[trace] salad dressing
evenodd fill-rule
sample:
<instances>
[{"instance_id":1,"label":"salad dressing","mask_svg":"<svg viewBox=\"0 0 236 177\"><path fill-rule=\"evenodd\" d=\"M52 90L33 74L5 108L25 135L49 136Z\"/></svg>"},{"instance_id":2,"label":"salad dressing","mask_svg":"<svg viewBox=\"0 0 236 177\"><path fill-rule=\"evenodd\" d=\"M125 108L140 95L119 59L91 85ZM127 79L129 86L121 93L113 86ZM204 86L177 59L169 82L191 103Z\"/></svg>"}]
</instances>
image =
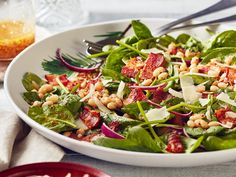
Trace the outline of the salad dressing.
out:
<instances>
[{"instance_id":1,"label":"salad dressing","mask_svg":"<svg viewBox=\"0 0 236 177\"><path fill-rule=\"evenodd\" d=\"M0 59L9 59L14 57L18 54L24 49L35 41L34 28L32 27L28 27L26 30L25 23L21 21L0 21Z\"/></svg>"}]
</instances>

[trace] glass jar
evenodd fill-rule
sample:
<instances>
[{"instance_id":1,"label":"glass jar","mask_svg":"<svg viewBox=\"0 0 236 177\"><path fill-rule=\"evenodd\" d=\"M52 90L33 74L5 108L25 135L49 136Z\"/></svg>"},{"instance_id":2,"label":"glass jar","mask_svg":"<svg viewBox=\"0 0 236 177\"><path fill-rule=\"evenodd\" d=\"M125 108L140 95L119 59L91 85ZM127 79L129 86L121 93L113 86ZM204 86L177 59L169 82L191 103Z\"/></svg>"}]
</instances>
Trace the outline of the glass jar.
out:
<instances>
[{"instance_id":1,"label":"glass jar","mask_svg":"<svg viewBox=\"0 0 236 177\"><path fill-rule=\"evenodd\" d=\"M83 9L82 4L80 0L35 0L36 15L36 19L37 25L44 27L52 32L57 32L76 27L79 25L83 24L87 21L88 13Z\"/></svg>"},{"instance_id":2,"label":"glass jar","mask_svg":"<svg viewBox=\"0 0 236 177\"><path fill-rule=\"evenodd\" d=\"M0 60L3 61L10 60L13 58L28 46L34 42L35 38L35 15L33 7L31 0L0 0Z\"/></svg>"}]
</instances>

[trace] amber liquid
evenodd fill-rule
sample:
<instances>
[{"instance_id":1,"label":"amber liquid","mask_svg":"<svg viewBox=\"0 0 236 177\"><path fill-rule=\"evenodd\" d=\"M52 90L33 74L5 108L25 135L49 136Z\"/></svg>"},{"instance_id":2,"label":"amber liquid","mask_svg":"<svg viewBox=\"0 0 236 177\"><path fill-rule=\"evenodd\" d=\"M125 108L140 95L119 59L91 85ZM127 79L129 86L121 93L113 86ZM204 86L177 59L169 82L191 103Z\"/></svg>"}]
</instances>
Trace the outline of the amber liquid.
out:
<instances>
[{"instance_id":1,"label":"amber liquid","mask_svg":"<svg viewBox=\"0 0 236 177\"><path fill-rule=\"evenodd\" d=\"M0 60L9 59L13 58L23 50L35 41L34 27L29 27L27 30L24 23L20 21L0 21Z\"/></svg>"}]
</instances>

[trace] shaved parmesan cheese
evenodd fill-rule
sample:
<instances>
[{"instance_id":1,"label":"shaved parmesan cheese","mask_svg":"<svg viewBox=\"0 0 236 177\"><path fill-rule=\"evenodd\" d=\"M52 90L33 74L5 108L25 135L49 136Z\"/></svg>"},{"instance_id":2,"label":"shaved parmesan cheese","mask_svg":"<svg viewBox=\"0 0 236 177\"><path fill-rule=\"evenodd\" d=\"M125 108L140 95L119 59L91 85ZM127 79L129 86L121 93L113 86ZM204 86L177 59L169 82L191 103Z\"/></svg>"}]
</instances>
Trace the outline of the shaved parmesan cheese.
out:
<instances>
[{"instance_id":1,"label":"shaved parmesan cheese","mask_svg":"<svg viewBox=\"0 0 236 177\"><path fill-rule=\"evenodd\" d=\"M179 92L171 88L170 87L168 91L172 96L180 98L183 98L183 93L181 92Z\"/></svg>"},{"instance_id":2,"label":"shaved parmesan cheese","mask_svg":"<svg viewBox=\"0 0 236 177\"><path fill-rule=\"evenodd\" d=\"M236 113L231 111L229 111L225 113L226 117L235 118L236 118Z\"/></svg>"},{"instance_id":3,"label":"shaved parmesan cheese","mask_svg":"<svg viewBox=\"0 0 236 177\"><path fill-rule=\"evenodd\" d=\"M89 92L85 97L80 100L80 102L82 102L91 97L92 97L95 91L95 85L91 84L90 83L90 87Z\"/></svg>"},{"instance_id":4,"label":"shaved parmesan cheese","mask_svg":"<svg viewBox=\"0 0 236 177\"><path fill-rule=\"evenodd\" d=\"M149 121L162 120L169 116L171 114L167 111L166 107L163 107L159 109L155 108L150 110L146 113L146 115Z\"/></svg>"},{"instance_id":5,"label":"shaved parmesan cheese","mask_svg":"<svg viewBox=\"0 0 236 177\"><path fill-rule=\"evenodd\" d=\"M236 102L234 100L230 99L230 97L225 93L223 92L219 94L216 98L217 99L224 102L233 106L236 106Z\"/></svg>"},{"instance_id":6,"label":"shaved parmesan cheese","mask_svg":"<svg viewBox=\"0 0 236 177\"><path fill-rule=\"evenodd\" d=\"M111 112L107 107L103 105L97 97L93 97L93 99L99 110L106 113L111 113Z\"/></svg>"},{"instance_id":7,"label":"shaved parmesan cheese","mask_svg":"<svg viewBox=\"0 0 236 177\"><path fill-rule=\"evenodd\" d=\"M232 128L233 127L233 123L231 122L227 122L226 124L218 123L223 127L228 128Z\"/></svg>"},{"instance_id":8,"label":"shaved parmesan cheese","mask_svg":"<svg viewBox=\"0 0 236 177\"><path fill-rule=\"evenodd\" d=\"M118 87L117 94L117 96L121 99L123 99L124 92L125 84L123 81L121 81Z\"/></svg>"},{"instance_id":9,"label":"shaved parmesan cheese","mask_svg":"<svg viewBox=\"0 0 236 177\"><path fill-rule=\"evenodd\" d=\"M200 102L201 106L205 106L209 103L210 99L204 98L200 98L199 101Z\"/></svg>"},{"instance_id":10,"label":"shaved parmesan cheese","mask_svg":"<svg viewBox=\"0 0 236 177\"><path fill-rule=\"evenodd\" d=\"M192 77L188 76L184 76L180 77L180 84L183 92L183 96L184 100L188 103L193 103L198 100L201 96L201 93L200 93L196 91L196 86L195 88L194 83Z\"/></svg>"},{"instance_id":11,"label":"shaved parmesan cheese","mask_svg":"<svg viewBox=\"0 0 236 177\"><path fill-rule=\"evenodd\" d=\"M206 113L205 114L205 115L208 120L211 120L211 107L209 106L208 105Z\"/></svg>"}]
</instances>

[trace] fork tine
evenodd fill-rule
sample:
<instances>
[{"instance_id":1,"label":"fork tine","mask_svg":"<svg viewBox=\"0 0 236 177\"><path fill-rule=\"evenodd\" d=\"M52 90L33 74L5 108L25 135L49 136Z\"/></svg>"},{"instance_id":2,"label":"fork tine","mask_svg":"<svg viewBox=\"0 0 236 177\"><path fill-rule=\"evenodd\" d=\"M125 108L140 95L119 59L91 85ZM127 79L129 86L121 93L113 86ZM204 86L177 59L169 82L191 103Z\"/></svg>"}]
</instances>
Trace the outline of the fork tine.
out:
<instances>
[{"instance_id":1,"label":"fork tine","mask_svg":"<svg viewBox=\"0 0 236 177\"><path fill-rule=\"evenodd\" d=\"M102 49L98 49L91 46L87 49L94 51L92 52L96 52L97 53L102 52Z\"/></svg>"},{"instance_id":2,"label":"fork tine","mask_svg":"<svg viewBox=\"0 0 236 177\"><path fill-rule=\"evenodd\" d=\"M99 48L102 48L104 46L101 44L90 41L86 40L83 40L84 44L85 43L87 44L85 45L92 46Z\"/></svg>"}]
</instances>

